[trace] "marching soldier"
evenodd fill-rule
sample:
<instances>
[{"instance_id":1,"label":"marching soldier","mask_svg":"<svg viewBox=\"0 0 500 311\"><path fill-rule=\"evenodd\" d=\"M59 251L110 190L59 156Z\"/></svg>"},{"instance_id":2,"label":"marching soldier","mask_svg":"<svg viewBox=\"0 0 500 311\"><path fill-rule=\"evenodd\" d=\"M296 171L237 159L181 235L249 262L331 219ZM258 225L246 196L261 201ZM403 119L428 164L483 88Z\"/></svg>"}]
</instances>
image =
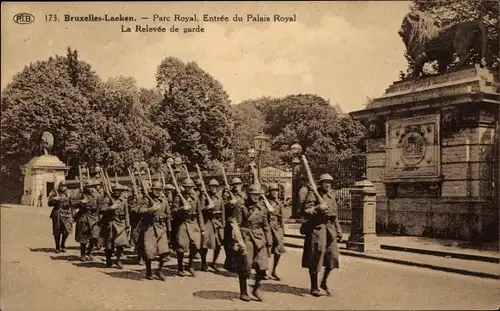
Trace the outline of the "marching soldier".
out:
<instances>
[{"instance_id":1,"label":"marching soldier","mask_svg":"<svg viewBox=\"0 0 500 311\"><path fill-rule=\"evenodd\" d=\"M139 239L141 224L142 220L141 215L139 212L139 207L141 202L144 196L134 187L132 193L128 198L128 204L130 212L129 214L130 220L131 229L130 238L130 245L135 248L134 250L138 257L137 259L139 265L144 265L144 259L140 250L139 243Z\"/></svg>"},{"instance_id":2,"label":"marching soldier","mask_svg":"<svg viewBox=\"0 0 500 311\"><path fill-rule=\"evenodd\" d=\"M111 268L112 264L111 258L116 248L116 264L119 269L123 268L121 261L121 257L124 247L129 244L128 233L130 226L126 192L128 188L119 184L114 184L112 190L112 198L106 197L100 211L102 215L102 234L104 242L106 261L106 266Z\"/></svg>"},{"instance_id":3,"label":"marching soldier","mask_svg":"<svg viewBox=\"0 0 500 311\"><path fill-rule=\"evenodd\" d=\"M76 222L75 237L76 242L80 243L80 261L87 261L85 260L93 261L91 254L93 247L97 244L100 234L100 229L99 218L97 214L99 206L99 194L95 187L99 184L93 180L87 180L84 185L84 189L79 199L75 201L75 205L79 208L74 218Z\"/></svg>"},{"instance_id":4,"label":"marching soldier","mask_svg":"<svg viewBox=\"0 0 500 311\"><path fill-rule=\"evenodd\" d=\"M224 237L224 206L221 193L218 193L219 182L215 179L211 179L208 184L208 192L214 205L213 206L209 205L208 199L205 197L203 201L204 203L202 209L204 222L205 232L202 243L201 249L202 271L207 271L208 269L206 261L206 257L208 249L212 249L214 253L211 268L217 272L216 262L220 252Z\"/></svg>"},{"instance_id":5,"label":"marching soldier","mask_svg":"<svg viewBox=\"0 0 500 311\"><path fill-rule=\"evenodd\" d=\"M73 212L71 204L70 192L67 188L66 181L61 181L58 186L58 191L53 190L49 195L48 201L48 205L53 207L50 216L52 220L52 229L55 245L55 253L65 252L65 244L67 237L73 232Z\"/></svg>"},{"instance_id":6,"label":"marching soldier","mask_svg":"<svg viewBox=\"0 0 500 311\"><path fill-rule=\"evenodd\" d=\"M171 250L171 254L175 249L176 242L177 222L174 213L170 213L170 217L169 232L168 231L169 239L169 243ZM168 202L169 206L169 207L173 207L174 195L175 188L176 187L169 183L167 184L166 184L164 188L165 192L165 196Z\"/></svg>"},{"instance_id":7,"label":"marching soldier","mask_svg":"<svg viewBox=\"0 0 500 311\"><path fill-rule=\"evenodd\" d=\"M233 214L231 221L235 221L240 230L244 245L242 248L245 252L235 252L235 256L236 272L238 273L240 286L240 299L244 301L250 301L247 291L247 280L250 276L252 267L256 270L255 282L252 293L259 301L263 300L259 290L262 277L267 269L268 265L268 260L267 247L271 247L271 242L268 238L270 234L270 230L268 220L267 210L261 199L262 191L260 185L251 185L248 192L249 198L245 205L238 205Z\"/></svg>"},{"instance_id":8,"label":"marching soldier","mask_svg":"<svg viewBox=\"0 0 500 311\"><path fill-rule=\"evenodd\" d=\"M185 276L183 263L184 253L189 250L189 257L188 270L191 275L195 277L195 272L192 265L195 255L199 252L201 245L202 234L204 234L204 226L200 203L197 194L194 189L194 182L189 177L184 180L182 185L184 189L182 194L187 202L187 206L183 206L184 204L178 194L174 200L174 207L172 211L176 216L178 222L178 226L176 236L177 258L178 262L178 272L179 276Z\"/></svg>"},{"instance_id":9,"label":"marching soldier","mask_svg":"<svg viewBox=\"0 0 500 311\"><path fill-rule=\"evenodd\" d=\"M309 269L311 285L311 294L316 297L321 296L318 286L318 273L323 265L326 268L321 282L321 287L330 297L331 293L327 285L327 279L332 269L339 267L339 259L340 255L339 248L335 240L341 241L342 237L342 231L339 223L335 196L332 191L331 185L333 181L333 177L327 173L320 176L318 183L319 184L318 191L325 203L320 203L312 191L309 193L303 213L306 218L306 222L301 226L301 233L305 235L304 246L302 260L302 267Z\"/></svg>"},{"instance_id":10,"label":"marching soldier","mask_svg":"<svg viewBox=\"0 0 500 311\"><path fill-rule=\"evenodd\" d=\"M161 195L162 184L156 180L152 185L150 194L144 196L140 203L138 211L142 219L141 222L139 240L140 251L146 263L146 279L153 280L151 263L155 256L159 254L159 266L156 274L161 280L165 281L165 277L162 271L165 260L169 252L167 226L167 222L169 210L168 203Z\"/></svg>"},{"instance_id":11,"label":"marching soldier","mask_svg":"<svg viewBox=\"0 0 500 311\"><path fill-rule=\"evenodd\" d=\"M242 190L243 185L241 179L235 176L231 181L231 185L232 189L226 189L226 202L224 206L225 212L224 244L225 256L224 269L231 272L235 271L233 256L233 238L232 227L230 223L230 219L232 216L234 210L240 205L245 204L246 199L246 195Z\"/></svg>"},{"instance_id":12,"label":"marching soldier","mask_svg":"<svg viewBox=\"0 0 500 311\"><path fill-rule=\"evenodd\" d=\"M268 200L274 209L274 212L268 212L268 220L270 225L270 229L272 245L270 252L270 254L274 255L272 274L271 275L273 278L279 281L280 279L276 273L276 269L278 265L281 255L285 253L284 240L284 226L283 209L283 205L278 198L279 194L279 186L275 183L271 183L269 186L269 191Z\"/></svg>"}]
</instances>

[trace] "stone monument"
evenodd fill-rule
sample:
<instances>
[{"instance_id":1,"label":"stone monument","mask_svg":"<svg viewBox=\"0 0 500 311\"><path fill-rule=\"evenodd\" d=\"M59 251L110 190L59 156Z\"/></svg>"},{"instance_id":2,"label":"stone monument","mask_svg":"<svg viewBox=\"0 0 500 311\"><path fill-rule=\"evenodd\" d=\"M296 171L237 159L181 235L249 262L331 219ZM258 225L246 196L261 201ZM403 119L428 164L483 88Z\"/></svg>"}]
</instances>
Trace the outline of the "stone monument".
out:
<instances>
[{"instance_id":1,"label":"stone monument","mask_svg":"<svg viewBox=\"0 0 500 311\"><path fill-rule=\"evenodd\" d=\"M27 164L22 167L24 178L24 184L23 195L21 200L21 204L39 207L48 207L47 197L51 190L58 185L60 181L65 180L66 173L69 168L56 156L48 154L53 145L53 138L52 134L48 132L44 132L41 139L40 150L42 155L32 158Z\"/></svg>"},{"instance_id":2,"label":"stone monument","mask_svg":"<svg viewBox=\"0 0 500 311\"><path fill-rule=\"evenodd\" d=\"M403 235L438 237L475 241L494 240L498 238L499 186L498 176L499 158L496 154L498 147L498 126L500 119L500 99L498 79L489 69L476 65L471 67L460 67L453 70L426 77L419 77L393 83L382 97L374 99L364 110L352 112L351 116L365 125L369 133L366 149L366 174L377 190L376 208L377 231Z\"/></svg>"}]
</instances>

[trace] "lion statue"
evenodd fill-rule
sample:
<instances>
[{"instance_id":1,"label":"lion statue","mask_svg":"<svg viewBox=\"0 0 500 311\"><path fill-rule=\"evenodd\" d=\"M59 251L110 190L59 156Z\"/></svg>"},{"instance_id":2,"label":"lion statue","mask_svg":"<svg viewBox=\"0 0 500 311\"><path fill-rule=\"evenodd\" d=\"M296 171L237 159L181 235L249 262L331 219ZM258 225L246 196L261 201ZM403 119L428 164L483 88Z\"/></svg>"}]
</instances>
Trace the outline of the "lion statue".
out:
<instances>
[{"instance_id":1,"label":"lion statue","mask_svg":"<svg viewBox=\"0 0 500 311\"><path fill-rule=\"evenodd\" d=\"M54 139L52 134L49 132L43 132L42 137L41 135L40 149L42 153L42 154L47 155L49 154L49 152L52 148L54 143Z\"/></svg>"},{"instance_id":2,"label":"lion statue","mask_svg":"<svg viewBox=\"0 0 500 311\"><path fill-rule=\"evenodd\" d=\"M402 38L407 50L407 55L414 61L415 65L412 78L417 78L422 72L423 67L426 62L438 61L438 69L439 73L446 71L447 67L454 61L454 53L457 54L459 61L456 68L462 67L470 57L472 49L479 54L481 58L481 66L486 66L487 42L487 36L486 29L483 23L479 21L467 21L454 24L441 28L436 23L430 16L420 11L416 10L408 13L404 18L400 29L398 33Z\"/></svg>"}]
</instances>

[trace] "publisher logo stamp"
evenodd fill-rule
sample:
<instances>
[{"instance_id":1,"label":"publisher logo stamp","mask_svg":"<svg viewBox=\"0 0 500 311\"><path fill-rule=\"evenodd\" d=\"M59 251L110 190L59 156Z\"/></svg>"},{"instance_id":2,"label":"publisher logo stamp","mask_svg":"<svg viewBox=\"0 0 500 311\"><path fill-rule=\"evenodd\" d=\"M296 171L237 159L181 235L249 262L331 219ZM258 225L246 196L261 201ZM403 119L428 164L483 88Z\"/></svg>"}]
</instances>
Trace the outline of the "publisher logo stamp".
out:
<instances>
[{"instance_id":1,"label":"publisher logo stamp","mask_svg":"<svg viewBox=\"0 0 500 311\"><path fill-rule=\"evenodd\" d=\"M14 14L13 20L15 23L20 24L30 24L34 22L35 20L35 16L29 13L19 13L15 15Z\"/></svg>"}]
</instances>

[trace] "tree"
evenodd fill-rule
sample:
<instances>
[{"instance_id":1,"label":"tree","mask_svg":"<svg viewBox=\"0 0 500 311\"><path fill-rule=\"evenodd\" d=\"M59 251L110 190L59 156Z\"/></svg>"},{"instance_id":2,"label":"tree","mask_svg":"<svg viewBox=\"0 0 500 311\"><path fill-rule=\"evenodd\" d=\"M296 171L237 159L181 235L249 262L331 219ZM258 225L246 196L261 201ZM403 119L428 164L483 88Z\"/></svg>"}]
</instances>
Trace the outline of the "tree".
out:
<instances>
[{"instance_id":1,"label":"tree","mask_svg":"<svg viewBox=\"0 0 500 311\"><path fill-rule=\"evenodd\" d=\"M499 1L493 1L459 0L437 0L433 1L421 0L414 0L411 9L419 10L431 15L440 27L444 27L453 24L466 21L480 20L485 24L488 35L488 50L492 57L493 61L492 68L498 68L499 60L499 32L500 28L498 19L499 13ZM411 75L413 68L413 61L406 54L405 56L408 61L408 66L406 73L400 72L400 78L403 79ZM437 72L435 64L426 70L427 73ZM469 64L478 60L473 57L469 60ZM457 64L455 63L450 68Z\"/></svg>"},{"instance_id":2,"label":"tree","mask_svg":"<svg viewBox=\"0 0 500 311\"><path fill-rule=\"evenodd\" d=\"M175 58L167 58L160 63L157 72L157 85L165 91L165 97L160 104L153 107L151 111L151 118L155 124L167 130L171 136L173 145L172 152L183 155L192 164L196 163L205 168L213 167L216 161L226 162L231 156L231 139L234 128L229 98L221 83L204 71L194 61L186 64Z\"/></svg>"}]
</instances>

